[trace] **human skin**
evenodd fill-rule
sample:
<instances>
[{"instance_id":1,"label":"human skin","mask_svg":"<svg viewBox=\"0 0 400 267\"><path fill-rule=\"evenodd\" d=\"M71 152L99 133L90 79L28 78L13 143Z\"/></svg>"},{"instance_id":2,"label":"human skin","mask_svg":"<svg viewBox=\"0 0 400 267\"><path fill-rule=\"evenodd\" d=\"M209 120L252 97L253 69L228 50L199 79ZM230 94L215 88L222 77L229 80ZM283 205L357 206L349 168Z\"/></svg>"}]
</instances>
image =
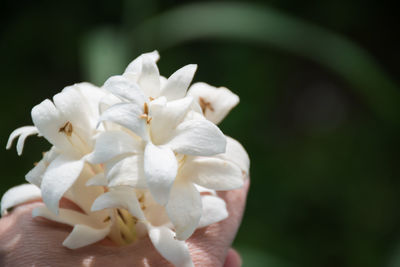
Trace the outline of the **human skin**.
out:
<instances>
[{"instance_id":1,"label":"human skin","mask_svg":"<svg viewBox=\"0 0 400 267\"><path fill-rule=\"evenodd\" d=\"M11 212L0 220L0 266L33 266L37 267L52 266L60 267L67 266L101 267L106 266L128 266L143 267L164 266L168 267L172 266L154 248L148 237L144 239L127 246L121 247L114 246L107 239L92 245L78 249L72 250L62 246L63 241L71 231L71 227L41 218L32 218L32 209L45 204L39 201L19 205ZM240 257L237 252L230 248L240 224L245 206L246 198L249 186L249 179L246 179L243 188L219 193L219 196L226 200L229 217L221 222L197 230L187 241L194 265L204 267L239 267L241 263Z\"/></svg>"}]
</instances>

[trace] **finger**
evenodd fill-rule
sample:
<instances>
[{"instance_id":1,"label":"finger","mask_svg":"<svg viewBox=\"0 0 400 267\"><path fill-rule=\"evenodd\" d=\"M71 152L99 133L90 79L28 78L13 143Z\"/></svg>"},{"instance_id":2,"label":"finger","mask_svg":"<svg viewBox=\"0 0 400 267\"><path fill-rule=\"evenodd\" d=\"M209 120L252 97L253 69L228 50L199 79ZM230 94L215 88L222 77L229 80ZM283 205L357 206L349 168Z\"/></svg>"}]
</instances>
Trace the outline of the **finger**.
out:
<instances>
[{"instance_id":1,"label":"finger","mask_svg":"<svg viewBox=\"0 0 400 267\"><path fill-rule=\"evenodd\" d=\"M36 202L18 206L11 215L0 220L0 266L88 266L93 267L112 266L116 265L121 266L135 266L139 267L152 266L161 266L172 267L154 248L149 238L145 238L128 246L120 247L105 246L98 243L89 246L74 250L69 249L63 246L62 243L71 231L71 227L66 225L48 220L40 217L32 218L32 209L43 206L43 202ZM66 201L62 205L73 207Z\"/></svg>"},{"instance_id":2,"label":"finger","mask_svg":"<svg viewBox=\"0 0 400 267\"><path fill-rule=\"evenodd\" d=\"M246 179L243 188L219 193L219 196L223 198L226 202L229 214L228 218L220 222L198 230L192 236L188 241L192 256L196 266L223 266L226 256L236 234L240 224L245 206L247 194L249 186L249 179Z\"/></svg>"},{"instance_id":3,"label":"finger","mask_svg":"<svg viewBox=\"0 0 400 267\"><path fill-rule=\"evenodd\" d=\"M223 267L241 267L242 263L242 261L240 256L238 252L232 248L230 249L229 250Z\"/></svg>"}]
</instances>

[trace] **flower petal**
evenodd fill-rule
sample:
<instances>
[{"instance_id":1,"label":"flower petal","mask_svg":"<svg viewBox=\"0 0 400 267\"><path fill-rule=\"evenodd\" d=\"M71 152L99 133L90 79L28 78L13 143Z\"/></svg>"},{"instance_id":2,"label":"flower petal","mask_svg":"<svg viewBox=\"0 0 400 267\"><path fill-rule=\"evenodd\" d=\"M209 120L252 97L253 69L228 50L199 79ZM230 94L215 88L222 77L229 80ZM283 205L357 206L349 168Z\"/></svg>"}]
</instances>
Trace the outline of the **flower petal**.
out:
<instances>
[{"instance_id":1,"label":"flower petal","mask_svg":"<svg viewBox=\"0 0 400 267\"><path fill-rule=\"evenodd\" d=\"M136 153L143 150L143 146L141 142L137 140L131 135L122 131L107 131L101 133L96 139L95 147L92 153L86 156L85 155L85 160L93 164L97 164L106 162L120 155Z\"/></svg>"},{"instance_id":2,"label":"flower petal","mask_svg":"<svg viewBox=\"0 0 400 267\"><path fill-rule=\"evenodd\" d=\"M119 76L113 76L108 79L104 84L103 87L104 89L121 98L127 100L131 102L134 102L140 105L143 105L145 101L145 97L139 86L139 85L134 82L123 76L117 75Z\"/></svg>"},{"instance_id":3,"label":"flower petal","mask_svg":"<svg viewBox=\"0 0 400 267\"><path fill-rule=\"evenodd\" d=\"M25 179L30 183L35 185L38 187L42 186L41 185L42 179L45 172L48 166L59 154L56 150L57 149L53 146L49 151L45 153L43 157L34 168L29 171L25 176Z\"/></svg>"},{"instance_id":4,"label":"flower petal","mask_svg":"<svg viewBox=\"0 0 400 267\"><path fill-rule=\"evenodd\" d=\"M146 146L144 154L144 170L146 178L147 185L152 195L157 202L162 205L166 204L168 200L170 191L175 179L177 172L178 167L176 158L172 150L168 148L162 147L158 147L149 142Z\"/></svg>"},{"instance_id":5,"label":"flower petal","mask_svg":"<svg viewBox=\"0 0 400 267\"><path fill-rule=\"evenodd\" d=\"M166 226L167 224L171 224L165 209L165 207L156 202L147 189L146 191L142 191L138 193L138 198L142 200L141 204L142 208L145 213L146 220L151 223L152 226L159 226L163 225Z\"/></svg>"},{"instance_id":6,"label":"flower petal","mask_svg":"<svg viewBox=\"0 0 400 267\"><path fill-rule=\"evenodd\" d=\"M175 152L183 154L192 155L208 156L217 154L225 152L226 142L226 138L217 126L210 122L206 120L189 120L182 123L176 128L174 137L166 144L173 149Z\"/></svg>"},{"instance_id":7,"label":"flower petal","mask_svg":"<svg viewBox=\"0 0 400 267\"><path fill-rule=\"evenodd\" d=\"M178 267L194 267L192 262L187 244L183 241L176 240L175 237L174 232L166 227L156 227L148 226L149 236L151 241L156 249L161 255L175 266Z\"/></svg>"},{"instance_id":8,"label":"flower petal","mask_svg":"<svg viewBox=\"0 0 400 267\"><path fill-rule=\"evenodd\" d=\"M29 171L25 176L26 181L38 187L40 187L42 181L43 175L45 172L48 166L48 164L43 160L42 160L38 162L36 166Z\"/></svg>"},{"instance_id":9,"label":"flower petal","mask_svg":"<svg viewBox=\"0 0 400 267\"><path fill-rule=\"evenodd\" d=\"M158 51L154 51L147 53L145 53L141 55L134 60L129 64L124 72L124 74L129 73L140 73L142 69L142 61L143 57L147 57L151 59L152 61L156 62L158 61L160 57Z\"/></svg>"},{"instance_id":10,"label":"flower petal","mask_svg":"<svg viewBox=\"0 0 400 267\"><path fill-rule=\"evenodd\" d=\"M70 188L79 176L84 166L84 160L77 160L67 155L61 154L55 160L51 162L46 171L43 178L41 185L43 201L50 210L56 214L58 213L58 209L59 201L67 190Z\"/></svg>"},{"instance_id":11,"label":"flower petal","mask_svg":"<svg viewBox=\"0 0 400 267\"><path fill-rule=\"evenodd\" d=\"M123 185L126 186L131 186L137 188L146 188L146 181L144 172L144 168L143 155L133 155L120 158L116 159L106 163L105 167L106 173L106 177L109 183L110 187Z\"/></svg>"},{"instance_id":12,"label":"flower petal","mask_svg":"<svg viewBox=\"0 0 400 267\"><path fill-rule=\"evenodd\" d=\"M39 131L51 144L64 151L69 151L74 152L74 150L67 138L65 134L61 133L60 130L68 121L59 111L50 100L47 99L42 102L34 107L31 113L33 122Z\"/></svg>"},{"instance_id":13,"label":"flower petal","mask_svg":"<svg viewBox=\"0 0 400 267\"><path fill-rule=\"evenodd\" d=\"M235 164L247 175L249 174L250 161L247 153L241 144L236 140L228 136L226 136L227 140L227 143L226 152L222 154L217 155L216 157L226 160L227 160Z\"/></svg>"},{"instance_id":14,"label":"flower petal","mask_svg":"<svg viewBox=\"0 0 400 267\"><path fill-rule=\"evenodd\" d=\"M24 184L10 188L2 197L1 202L1 214L2 216L6 214L9 209L21 204L34 200L42 198L41 197L41 192L39 188L37 186L29 184Z\"/></svg>"},{"instance_id":15,"label":"flower petal","mask_svg":"<svg viewBox=\"0 0 400 267\"><path fill-rule=\"evenodd\" d=\"M92 167L85 163L83 170L81 172L79 178L75 182L64 195L64 197L71 200L87 214L90 214L93 218L98 217L105 217L104 213L99 212L95 214L91 212L91 207L96 198L100 195L104 193L105 189L101 186L88 186L86 185L89 179L93 178L95 174L93 171Z\"/></svg>"},{"instance_id":16,"label":"flower petal","mask_svg":"<svg viewBox=\"0 0 400 267\"><path fill-rule=\"evenodd\" d=\"M121 103L112 106L103 113L100 118L100 121L110 121L118 124L127 128L132 131L145 140L148 140L148 134L146 130L146 120L140 117L144 112L143 107L138 105L134 103Z\"/></svg>"},{"instance_id":17,"label":"flower petal","mask_svg":"<svg viewBox=\"0 0 400 267\"><path fill-rule=\"evenodd\" d=\"M74 227L73 231L70 234L64 242L63 245L72 249L80 247L94 243L102 239L109 233L111 225L110 223L104 223L104 220L106 217L100 219L91 217L87 215L73 210L65 209L60 209L59 215L56 215L49 210L45 206L41 206L36 208L32 211L32 217L43 217L53 221L69 225Z\"/></svg>"},{"instance_id":18,"label":"flower petal","mask_svg":"<svg viewBox=\"0 0 400 267\"><path fill-rule=\"evenodd\" d=\"M74 210L59 208L59 214L57 215L52 212L45 206L40 206L33 209L32 214L33 217L43 217L53 221L65 224L72 226L79 224L84 224L93 227L98 228L102 228L108 225L101 220L97 221L93 220L91 217L83 213Z\"/></svg>"},{"instance_id":19,"label":"flower petal","mask_svg":"<svg viewBox=\"0 0 400 267\"><path fill-rule=\"evenodd\" d=\"M76 225L75 225L72 231L64 241L63 244L66 247L71 249L75 249L83 247L97 242L103 239L107 236L110 231L111 226L110 225L104 228L98 229L90 227L85 225L78 224Z\"/></svg>"},{"instance_id":20,"label":"flower petal","mask_svg":"<svg viewBox=\"0 0 400 267\"><path fill-rule=\"evenodd\" d=\"M99 116L99 104L104 98L109 96L108 92L94 85L87 82L82 82L74 85L74 86L82 95L85 100L86 104L86 108L88 111L88 113L92 119L91 122L91 128L95 128L95 127L97 123L96 118L100 117Z\"/></svg>"},{"instance_id":21,"label":"flower petal","mask_svg":"<svg viewBox=\"0 0 400 267\"><path fill-rule=\"evenodd\" d=\"M191 180L191 181L204 187L216 190L230 190L240 188L243 184L243 177L241 169L237 165L232 163L229 161L214 157L191 157L187 158L180 171L179 175L186 178Z\"/></svg>"},{"instance_id":22,"label":"flower petal","mask_svg":"<svg viewBox=\"0 0 400 267\"><path fill-rule=\"evenodd\" d=\"M176 238L179 240L185 240L190 237L198 225L202 214L202 204L199 192L196 189L192 183L184 179L182 180L177 180L174 184L171 191L170 198L166 207L167 212L168 216L175 227L176 231Z\"/></svg>"},{"instance_id":23,"label":"flower petal","mask_svg":"<svg viewBox=\"0 0 400 267\"><path fill-rule=\"evenodd\" d=\"M166 84L161 90L161 95L166 97L169 101L178 99L184 97L197 69L197 65L193 64L185 66L178 70L169 77Z\"/></svg>"},{"instance_id":24,"label":"flower petal","mask_svg":"<svg viewBox=\"0 0 400 267\"><path fill-rule=\"evenodd\" d=\"M160 145L164 143L169 139L170 139L174 129L181 123L188 112L192 104L193 100L191 97L187 97L180 99L160 104L157 103L157 100L163 98L161 97L156 100L152 101L150 104L151 127L151 134L153 143Z\"/></svg>"},{"instance_id":25,"label":"flower petal","mask_svg":"<svg viewBox=\"0 0 400 267\"><path fill-rule=\"evenodd\" d=\"M194 184L194 185L198 191L199 191L201 195L215 195L213 196L217 195L217 194L215 190L204 187L197 184Z\"/></svg>"},{"instance_id":26,"label":"flower petal","mask_svg":"<svg viewBox=\"0 0 400 267\"><path fill-rule=\"evenodd\" d=\"M111 93L104 97L103 97L99 103L98 108L99 110L99 114L102 114L113 105L122 103L121 99ZM119 130L123 129L123 127L119 125L115 124L111 122L103 121L102 125L98 124L96 125L98 130L104 130L102 129L109 130ZM99 115L97 118L101 117Z\"/></svg>"},{"instance_id":27,"label":"flower petal","mask_svg":"<svg viewBox=\"0 0 400 267\"><path fill-rule=\"evenodd\" d=\"M27 131L21 134L18 139L17 146L17 153L18 155L22 155L24 145L25 141L26 138L31 135L39 133L35 126L33 130L32 128L30 132Z\"/></svg>"},{"instance_id":28,"label":"flower petal","mask_svg":"<svg viewBox=\"0 0 400 267\"><path fill-rule=\"evenodd\" d=\"M107 180L104 174L105 173L99 173L88 180L85 185L88 186L107 186L108 184Z\"/></svg>"},{"instance_id":29,"label":"flower petal","mask_svg":"<svg viewBox=\"0 0 400 267\"><path fill-rule=\"evenodd\" d=\"M198 227L199 228L205 227L214 223L220 222L228 217L228 212L226 208L226 204L224 200L216 196L206 195L202 197L202 214Z\"/></svg>"},{"instance_id":30,"label":"flower petal","mask_svg":"<svg viewBox=\"0 0 400 267\"><path fill-rule=\"evenodd\" d=\"M92 144L92 137L96 127L97 119L91 113L88 102L80 91L78 85L72 85L64 88L61 93L56 94L53 98L54 105L67 121L71 123L73 127L73 131L78 134L80 138L79 142L82 142L86 144ZM55 129L59 132L60 127Z\"/></svg>"},{"instance_id":31,"label":"flower petal","mask_svg":"<svg viewBox=\"0 0 400 267\"><path fill-rule=\"evenodd\" d=\"M111 190L99 196L94 202L92 206L92 211L96 211L105 209L110 208L123 208L127 210L134 216L139 219L144 220L145 218L138 201L134 189L130 187L119 187Z\"/></svg>"},{"instance_id":32,"label":"flower petal","mask_svg":"<svg viewBox=\"0 0 400 267\"><path fill-rule=\"evenodd\" d=\"M11 133L6 146L6 149L10 149L12 144L13 140L19 136L17 146L17 151L18 155L21 155L22 153L25 140L29 135L38 134L38 130L36 127L32 126L23 126L25 127L21 127L15 130Z\"/></svg>"},{"instance_id":33,"label":"flower petal","mask_svg":"<svg viewBox=\"0 0 400 267\"><path fill-rule=\"evenodd\" d=\"M188 95L193 96L200 105L206 118L216 124L222 121L225 116L229 113L229 111L239 103L239 97L228 89L223 87L217 88L213 86L209 85L205 83L200 82L192 85L188 91Z\"/></svg>"},{"instance_id":34,"label":"flower petal","mask_svg":"<svg viewBox=\"0 0 400 267\"><path fill-rule=\"evenodd\" d=\"M143 56L142 61L142 67L141 74L139 77L138 81L137 81L143 91L147 97L151 97L155 98L159 96L160 92L160 77L158 68L155 62L151 57L147 56Z\"/></svg>"}]
</instances>

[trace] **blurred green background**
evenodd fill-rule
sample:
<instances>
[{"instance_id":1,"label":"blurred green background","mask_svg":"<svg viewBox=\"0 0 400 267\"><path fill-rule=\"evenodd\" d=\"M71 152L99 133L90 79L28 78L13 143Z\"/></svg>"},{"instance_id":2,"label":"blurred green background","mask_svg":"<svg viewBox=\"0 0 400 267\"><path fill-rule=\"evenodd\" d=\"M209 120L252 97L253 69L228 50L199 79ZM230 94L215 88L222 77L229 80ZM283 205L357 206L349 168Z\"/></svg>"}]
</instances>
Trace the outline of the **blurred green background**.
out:
<instances>
[{"instance_id":1,"label":"blurred green background","mask_svg":"<svg viewBox=\"0 0 400 267\"><path fill-rule=\"evenodd\" d=\"M352 0L301 1L283 0L234 2L218 1L197 2L165 0L129 1L7 1L2 1L0 32L1 113L2 117L0 139L4 147L10 132L18 127L31 124L30 109L44 99L51 97L65 86L85 80L100 86L108 76L121 73L129 62L141 53L157 49L161 52L159 67L164 77L185 64L197 63L199 67L194 81L204 81L217 86L226 86L241 97L241 102L220 126L225 133L238 139L246 148L251 158L251 186L246 214L234 245L242 254L245 267L318 266L400 267L400 172L399 168L400 118L398 11L393 5L376 0L366 1ZM23 156L19 158L14 150L0 150L3 174L0 189L1 195L11 186L24 182L24 175L50 146L40 138L29 138Z\"/></svg>"}]
</instances>

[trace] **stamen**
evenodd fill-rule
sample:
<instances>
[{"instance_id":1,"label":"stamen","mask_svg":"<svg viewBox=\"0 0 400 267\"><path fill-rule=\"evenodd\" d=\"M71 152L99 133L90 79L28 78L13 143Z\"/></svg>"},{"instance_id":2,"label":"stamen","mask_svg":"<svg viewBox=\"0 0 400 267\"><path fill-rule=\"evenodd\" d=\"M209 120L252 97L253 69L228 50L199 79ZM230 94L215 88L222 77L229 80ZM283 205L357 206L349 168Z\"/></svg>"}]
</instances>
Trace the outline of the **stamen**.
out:
<instances>
[{"instance_id":1,"label":"stamen","mask_svg":"<svg viewBox=\"0 0 400 267\"><path fill-rule=\"evenodd\" d=\"M209 110L214 111L214 109L210 102L207 102L204 98L200 97L199 98L199 103L204 114L208 108Z\"/></svg>"},{"instance_id":2,"label":"stamen","mask_svg":"<svg viewBox=\"0 0 400 267\"><path fill-rule=\"evenodd\" d=\"M117 209L117 212L124 224L126 224L127 223L125 218L120 210L121 209Z\"/></svg>"},{"instance_id":3,"label":"stamen","mask_svg":"<svg viewBox=\"0 0 400 267\"><path fill-rule=\"evenodd\" d=\"M148 124L150 123L152 118L149 115L149 109L147 104L145 101L144 106L144 113L140 115L141 120L142 119L146 119L146 123Z\"/></svg>"},{"instance_id":4,"label":"stamen","mask_svg":"<svg viewBox=\"0 0 400 267\"><path fill-rule=\"evenodd\" d=\"M123 235L125 234L121 232L120 234L122 239L124 240L124 242L128 243L128 241L125 235Z\"/></svg>"},{"instance_id":5,"label":"stamen","mask_svg":"<svg viewBox=\"0 0 400 267\"><path fill-rule=\"evenodd\" d=\"M65 125L59 129L59 132L63 132L64 133L68 136L70 137L71 136L73 131L73 127L71 123L68 120Z\"/></svg>"}]
</instances>

